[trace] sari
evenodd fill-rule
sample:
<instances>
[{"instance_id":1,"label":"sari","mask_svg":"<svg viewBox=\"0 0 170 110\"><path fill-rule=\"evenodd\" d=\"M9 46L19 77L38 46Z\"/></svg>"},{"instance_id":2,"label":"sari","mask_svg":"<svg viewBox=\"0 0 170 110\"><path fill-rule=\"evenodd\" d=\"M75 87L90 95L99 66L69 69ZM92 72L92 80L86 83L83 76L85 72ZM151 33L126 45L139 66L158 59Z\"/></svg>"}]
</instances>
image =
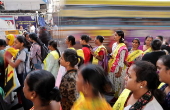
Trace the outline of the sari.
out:
<instances>
[{"instance_id":1,"label":"sari","mask_svg":"<svg viewBox=\"0 0 170 110\"><path fill-rule=\"evenodd\" d=\"M127 49L126 45L123 43L118 43L120 44L114 43L112 49L112 55L111 53L112 58L109 60L108 65L108 77L110 80L113 86L113 92L115 93L114 97L117 98L118 98L118 97L123 90L124 88L124 77L126 76L125 71L127 70L123 67L125 67L125 64L124 63L127 57L128 52ZM122 68L121 75L120 77L116 78L115 73L117 73L119 71L119 67L121 67Z\"/></svg>"},{"instance_id":2,"label":"sari","mask_svg":"<svg viewBox=\"0 0 170 110\"><path fill-rule=\"evenodd\" d=\"M143 55L143 51L138 49L139 50L136 50L132 51L134 50L129 51L126 61L127 61L129 65L133 64L134 60L135 61L141 60Z\"/></svg>"},{"instance_id":3,"label":"sari","mask_svg":"<svg viewBox=\"0 0 170 110\"><path fill-rule=\"evenodd\" d=\"M150 46L147 50L143 50L144 54L151 52L152 52L152 50Z\"/></svg>"},{"instance_id":4,"label":"sari","mask_svg":"<svg viewBox=\"0 0 170 110\"><path fill-rule=\"evenodd\" d=\"M74 104L71 109L72 110L112 110L111 106L108 104L104 98L98 98L94 99L90 98L85 98L83 94L84 93L80 93L80 95L78 99Z\"/></svg>"},{"instance_id":5,"label":"sari","mask_svg":"<svg viewBox=\"0 0 170 110\"><path fill-rule=\"evenodd\" d=\"M107 71L107 66L108 62L107 55L107 48L106 50L105 46L101 45L96 47L93 49L95 55L97 55L101 52L103 52L103 54L104 56L102 61L100 61L96 58L93 56L92 64L94 64L102 66L105 71Z\"/></svg>"}]
</instances>

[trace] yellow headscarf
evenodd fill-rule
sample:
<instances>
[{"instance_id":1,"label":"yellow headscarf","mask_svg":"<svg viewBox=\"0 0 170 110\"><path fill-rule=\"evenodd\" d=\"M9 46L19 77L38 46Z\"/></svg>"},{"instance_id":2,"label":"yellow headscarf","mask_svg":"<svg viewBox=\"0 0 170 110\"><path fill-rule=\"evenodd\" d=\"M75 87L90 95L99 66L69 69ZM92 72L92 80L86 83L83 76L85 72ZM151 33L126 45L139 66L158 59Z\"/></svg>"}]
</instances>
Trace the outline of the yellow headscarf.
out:
<instances>
[{"instance_id":1,"label":"yellow headscarf","mask_svg":"<svg viewBox=\"0 0 170 110\"><path fill-rule=\"evenodd\" d=\"M8 45L11 46L14 44L15 36L13 34L9 34L5 37L9 40Z\"/></svg>"}]
</instances>

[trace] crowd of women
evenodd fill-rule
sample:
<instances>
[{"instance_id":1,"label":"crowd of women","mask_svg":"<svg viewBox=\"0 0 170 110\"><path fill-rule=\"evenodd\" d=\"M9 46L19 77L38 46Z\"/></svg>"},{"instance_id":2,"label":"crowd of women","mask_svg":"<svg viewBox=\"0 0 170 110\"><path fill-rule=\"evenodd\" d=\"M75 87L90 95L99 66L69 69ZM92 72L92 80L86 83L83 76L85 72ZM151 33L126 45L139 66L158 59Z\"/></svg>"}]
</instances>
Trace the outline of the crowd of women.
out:
<instances>
[{"instance_id":1,"label":"crowd of women","mask_svg":"<svg viewBox=\"0 0 170 110\"><path fill-rule=\"evenodd\" d=\"M65 43L67 44L68 48L62 52L59 51L56 40L50 40L47 45L48 45L49 52L45 59L42 60L42 45L43 43L35 33L26 33L22 36L15 36L11 34L6 36L6 41L1 39L0 40L0 73L1 71L0 80L0 87L5 90L5 77L8 67L11 66L16 72L20 85L21 86L14 91L17 91L18 103L23 106L24 110L164 110L170 110L170 57L167 50L161 50L162 46L162 35L154 39L150 36L146 36L144 45L140 47L140 41L137 37L132 40L132 48L128 49L124 42L124 32L120 30L114 32L113 38L116 42L112 45L112 52L108 54L106 47L102 44L104 40L104 36L96 36L94 42L97 46L93 48L88 42L92 39L87 35L80 36L80 43L82 47L81 51L74 48L75 43L75 37L71 35L66 38ZM110 94L114 98L106 101L105 95L107 95Z\"/></svg>"}]
</instances>

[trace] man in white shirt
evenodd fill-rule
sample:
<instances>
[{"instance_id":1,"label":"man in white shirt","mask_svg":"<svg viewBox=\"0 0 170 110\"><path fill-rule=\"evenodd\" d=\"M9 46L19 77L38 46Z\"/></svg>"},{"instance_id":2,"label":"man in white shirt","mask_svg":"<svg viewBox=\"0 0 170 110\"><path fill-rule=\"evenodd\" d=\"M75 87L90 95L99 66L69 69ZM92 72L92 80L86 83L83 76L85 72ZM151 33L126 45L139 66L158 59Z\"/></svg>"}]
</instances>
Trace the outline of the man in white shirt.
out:
<instances>
[{"instance_id":1,"label":"man in white shirt","mask_svg":"<svg viewBox=\"0 0 170 110\"><path fill-rule=\"evenodd\" d=\"M30 24L30 33L35 33L35 26L32 24Z\"/></svg>"}]
</instances>

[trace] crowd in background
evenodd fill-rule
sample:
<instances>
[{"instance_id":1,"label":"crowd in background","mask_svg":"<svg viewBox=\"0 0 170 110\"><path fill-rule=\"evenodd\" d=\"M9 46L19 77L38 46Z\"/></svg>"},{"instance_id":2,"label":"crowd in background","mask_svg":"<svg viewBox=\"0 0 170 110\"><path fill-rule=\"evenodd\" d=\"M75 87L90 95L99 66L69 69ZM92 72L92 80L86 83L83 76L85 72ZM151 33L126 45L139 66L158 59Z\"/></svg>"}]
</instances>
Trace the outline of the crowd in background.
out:
<instances>
[{"instance_id":1,"label":"crowd in background","mask_svg":"<svg viewBox=\"0 0 170 110\"><path fill-rule=\"evenodd\" d=\"M141 46L139 38L134 38L132 41L132 48L127 47L124 42L124 32L120 30L115 31L113 35L115 42L112 47L112 52L108 53L107 48L103 45L104 37L98 34L94 40L96 47L93 48L88 42L92 39L87 35L80 36L80 44L82 45L82 49L75 50L74 45L76 44L74 36L70 35L66 37L65 42L68 48L61 52L59 51L57 41L51 38L49 34L44 27L41 27L38 35L33 32L29 33L25 31L22 36L15 36L11 34L6 36L6 41L0 38L0 85L2 93L1 96L6 95L4 100L10 103L9 101L5 100L8 96L9 98L13 92L17 92L18 104L24 108L24 110L92 110L164 110L170 110L170 88L170 74L170 63L169 48L168 44L163 44L163 37L159 36L154 39L151 35L145 38L145 44ZM20 86L16 89L7 95L7 87L6 75L11 68L13 69L19 82ZM18 107L14 106L12 110L16 109ZM107 96L112 97L108 100ZM4 90L5 94L2 94Z\"/></svg>"}]
</instances>

